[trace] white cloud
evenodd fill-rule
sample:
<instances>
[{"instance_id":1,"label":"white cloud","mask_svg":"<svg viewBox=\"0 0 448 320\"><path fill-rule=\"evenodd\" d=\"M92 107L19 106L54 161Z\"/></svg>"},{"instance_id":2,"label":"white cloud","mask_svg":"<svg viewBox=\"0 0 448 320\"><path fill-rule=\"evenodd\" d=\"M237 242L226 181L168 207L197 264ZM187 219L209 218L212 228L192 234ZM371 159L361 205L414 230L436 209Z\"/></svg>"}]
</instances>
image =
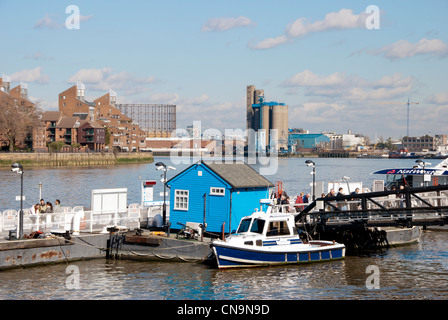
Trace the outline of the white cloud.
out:
<instances>
[{"instance_id":1,"label":"white cloud","mask_svg":"<svg viewBox=\"0 0 448 320\"><path fill-rule=\"evenodd\" d=\"M211 101L210 96L205 93L195 97L184 97L177 93L169 92L160 92L151 94L147 97L140 100L139 103L148 103L175 104L178 116L177 119L177 128L186 128L187 125L191 125L195 121L201 121L202 125L202 130L209 128L217 129L223 133L225 129L240 129L245 130L245 120L241 115L245 113L245 96L236 102L224 101L218 103Z\"/></svg>"},{"instance_id":2,"label":"white cloud","mask_svg":"<svg viewBox=\"0 0 448 320\"><path fill-rule=\"evenodd\" d=\"M41 84L45 84L49 82L49 76L45 74L43 74L43 68L41 67L37 67L33 69L27 69L20 71L17 72L10 75L11 81L16 82L22 81L25 82L33 82Z\"/></svg>"},{"instance_id":3,"label":"white cloud","mask_svg":"<svg viewBox=\"0 0 448 320\"><path fill-rule=\"evenodd\" d=\"M443 92L433 95L429 96L426 100L427 103L433 104L444 105L448 105L448 92Z\"/></svg>"},{"instance_id":4,"label":"white cloud","mask_svg":"<svg viewBox=\"0 0 448 320\"><path fill-rule=\"evenodd\" d=\"M210 19L202 26L201 31L225 31L234 28L250 26L256 25L256 23L251 20L252 19L242 16L235 18L230 17L212 18Z\"/></svg>"},{"instance_id":5,"label":"white cloud","mask_svg":"<svg viewBox=\"0 0 448 320\"><path fill-rule=\"evenodd\" d=\"M369 81L358 76L354 75L348 75L342 72L338 72L328 75L318 75L309 70L304 71L296 74L282 83L282 87L305 88L305 96L314 96L324 98L335 98L350 101L391 99L398 97L410 92L413 89L414 81L413 77L405 77L401 74L397 73L390 75L386 75L377 80Z\"/></svg>"},{"instance_id":6,"label":"white cloud","mask_svg":"<svg viewBox=\"0 0 448 320\"><path fill-rule=\"evenodd\" d=\"M268 38L261 41L255 44L255 45L250 42L248 46L249 48L254 49L269 49L275 47L276 47L287 42L288 42L288 37L284 36L286 35L282 35L275 38Z\"/></svg>"},{"instance_id":7,"label":"white cloud","mask_svg":"<svg viewBox=\"0 0 448 320\"><path fill-rule=\"evenodd\" d=\"M272 48L293 40L295 38L302 37L312 33L333 30L339 30L361 28L365 28L366 15L364 12L358 15L354 14L352 9L341 9L340 11L328 13L323 20L312 22L308 22L306 18L302 17L287 25L283 34L283 35L277 37L265 39L254 45L250 43L249 47L253 49L267 49Z\"/></svg>"},{"instance_id":8,"label":"white cloud","mask_svg":"<svg viewBox=\"0 0 448 320\"><path fill-rule=\"evenodd\" d=\"M39 19L34 26L33 29L42 29L46 28L51 29L56 29L64 27L64 25L58 22L48 14L46 14L43 18Z\"/></svg>"},{"instance_id":9,"label":"white cloud","mask_svg":"<svg viewBox=\"0 0 448 320\"><path fill-rule=\"evenodd\" d=\"M58 17L56 15L52 15L46 14L45 16L37 21L33 27L33 29L59 29L64 28L66 27L65 20L63 22L59 22L56 17ZM79 21L87 21L94 17L93 16L93 15L86 16L80 15L79 16Z\"/></svg>"},{"instance_id":10,"label":"white cloud","mask_svg":"<svg viewBox=\"0 0 448 320\"><path fill-rule=\"evenodd\" d=\"M356 75L339 72L326 75L318 74L308 70L296 74L283 82L282 86L290 92L294 89L296 96L300 96L300 103L290 106L289 123L290 127L304 127L318 132L325 131L345 132L349 128L355 132L372 135L385 130L392 131L399 136L403 136L406 130L406 121L402 121L406 113L405 105L407 98L415 96L416 78L397 73L382 76L376 79L367 79ZM434 97L434 100L444 101L448 96L441 95ZM305 123L310 123L308 127Z\"/></svg>"},{"instance_id":11,"label":"white cloud","mask_svg":"<svg viewBox=\"0 0 448 320\"><path fill-rule=\"evenodd\" d=\"M284 86L292 87L299 86L309 87L324 86L332 86L339 85L346 82L345 74L337 72L328 76L322 76L315 74L309 70L305 70L304 72L298 73L283 83Z\"/></svg>"},{"instance_id":12,"label":"white cloud","mask_svg":"<svg viewBox=\"0 0 448 320\"><path fill-rule=\"evenodd\" d=\"M365 28L365 14L355 15L351 9L342 9L338 12L332 12L327 14L323 20L310 23L307 23L305 18L300 18L295 21L287 26L285 33L292 37L300 37L306 35L310 33L319 32L330 30L338 30L358 28Z\"/></svg>"},{"instance_id":13,"label":"white cloud","mask_svg":"<svg viewBox=\"0 0 448 320\"><path fill-rule=\"evenodd\" d=\"M406 40L400 40L389 45L381 47L379 50L371 51L371 54L382 55L390 59L402 59L412 57L417 55L430 54L440 57L445 57L448 53L448 45L439 39L428 39L424 38L416 43L412 43Z\"/></svg>"},{"instance_id":14,"label":"white cloud","mask_svg":"<svg viewBox=\"0 0 448 320\"><path fill-rule=\"evenodd\" d=\"M398 73L396 73L392 75L386 75L384 76L380 79L372 82L372 87L398 87L407 86L413 83L414 79L410 76L403 78L402 79L402 74Z\"/></svg>"},{"instance_id":15,"label":"white cloud","mask_svg":"<svg viewBox=\"0 0 448 320\"><path fill-rule=\"evenodd\" d=\"M104 91L109 89L116 90L122 90L122 93L126 95L132 95L149 91L146 85L156 82L156 78L152 76L140 78L128 72L124 71L114 74L111 68L106 67L99 69L81 69L67 80L68 83L75 83L78 81L85 83L91 90Z\"/></svg>"}]
</instances>

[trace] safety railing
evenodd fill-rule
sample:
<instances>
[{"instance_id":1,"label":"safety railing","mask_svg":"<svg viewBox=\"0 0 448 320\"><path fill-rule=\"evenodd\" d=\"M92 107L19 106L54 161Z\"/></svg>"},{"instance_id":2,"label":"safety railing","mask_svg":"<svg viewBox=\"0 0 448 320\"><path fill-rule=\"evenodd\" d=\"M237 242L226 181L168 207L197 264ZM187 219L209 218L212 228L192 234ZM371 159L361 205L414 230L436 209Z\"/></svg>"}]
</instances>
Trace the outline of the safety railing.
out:
<instances>
[{"instance_id":1,"label":"safety railing","mask_svg":"<svg viewBox=\"0 0 448 320\"><path fill-rule=\"evenodd\" d=\"M408 188L400 190L373 192L368 193L335 197L319 198L297 214L295 218L296 222L328 224L332 222L338 223L349 222L357 222L362 221L367 222L371 225L386 225L389 220L392 224L397 222L401 223L405 222L407 226L416 225L429 225L433 224L446 223L448 218L448 185L417 188Z\"/></svg>"},{"instance_id":2,"label":"safety railing","mask_svg":"<svg viewBox=\"0 0 448 320\"><path fill-rule=\"evenodd\" d=\"M119 210L95 212L96 211L85 211L83 206L67 207L63 207L61 212L53 213L32 214L28 209L24 209L23 220L23 234L25 235L37 231L41 231L44 233L49 233L53 232L64 233L68 231L76 235L82 232L104 232L108 226L122 226L129 229L135 229L140 228L141 215L142 209L139 204L131 204L127 209L119 211ZM19 223L19 210L6 210L0 213L0 234L3 238L8 235L9 231L16 230Z\"/></svg>"}]
</instances>

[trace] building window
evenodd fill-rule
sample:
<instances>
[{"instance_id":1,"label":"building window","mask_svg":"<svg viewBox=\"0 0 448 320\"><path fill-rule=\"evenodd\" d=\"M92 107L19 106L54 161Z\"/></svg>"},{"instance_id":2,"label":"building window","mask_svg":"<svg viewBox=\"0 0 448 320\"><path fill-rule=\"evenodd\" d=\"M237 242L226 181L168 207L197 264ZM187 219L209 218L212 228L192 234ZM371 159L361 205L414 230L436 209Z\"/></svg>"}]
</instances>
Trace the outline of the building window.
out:
<instances>
[{"instance_id":1,"label":"building window","mask_svg":"<svg viewBox=\"0 0 448 320\"><path fill-rule=\"evenodd\" d=\"M225 188L221 188L211 187L210 190L210 195L224 196L225 194Z\"/></svg>"},{"instance_id":2,"label":"building window","mask_svg":"<svg viewBox=\"0 0 448 320\"><path fill-rule=\"evenodd\" d=\"M174 209L188 211L189 201L189 191L187 190L175 190L175 196Z\"/></svg>"}]
</instances>

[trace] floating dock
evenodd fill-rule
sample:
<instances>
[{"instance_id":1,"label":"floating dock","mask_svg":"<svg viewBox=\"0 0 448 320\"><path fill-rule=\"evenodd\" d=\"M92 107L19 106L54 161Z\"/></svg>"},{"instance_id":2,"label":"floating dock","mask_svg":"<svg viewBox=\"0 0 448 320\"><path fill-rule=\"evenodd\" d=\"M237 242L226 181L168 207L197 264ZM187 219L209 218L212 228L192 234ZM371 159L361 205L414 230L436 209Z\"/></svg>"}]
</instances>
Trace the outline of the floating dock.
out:
<instances>
[{"instance_id":1,"label":"floating dock","mask_svg":"<svg viewBox=\"0 0 448 320\"><path fill-rule=\"evenodd\" d=\"M0 240L0 270L12 268L25 267L72 261L105 257L105 247L106 241L110 236L107 234L88 234L67 238L60 236L54 236L40 239Z\"/></svg>"},{"instance_id":2,"label":"floating dock","mask_svg":"<svg viewBox=\"0 0 448 320\"><path fill-rule=\"evenodd\" d=\"M151 235L149 230L145 230L137 235L135 231L120 231L107 233L85 234L67 237L55 235L42 239L0 240L0 270L15 268L62 263L93 259L128 259L148 261L173 261L200 262L205 260L211 251L209 245L211 240L205 237L203 241L194 240L176 239L174 235Z\"/></svg>"}]
</instances>

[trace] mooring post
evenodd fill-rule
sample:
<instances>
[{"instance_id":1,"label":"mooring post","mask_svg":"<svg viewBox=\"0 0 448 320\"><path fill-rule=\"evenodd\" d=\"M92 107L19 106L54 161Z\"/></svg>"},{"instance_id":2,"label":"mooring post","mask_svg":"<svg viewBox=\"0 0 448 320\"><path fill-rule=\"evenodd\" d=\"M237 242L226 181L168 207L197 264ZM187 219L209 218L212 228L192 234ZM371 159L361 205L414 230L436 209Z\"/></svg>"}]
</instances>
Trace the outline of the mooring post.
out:
<instances>
[{"instance_id":1,"label":"mooring post","mask_svg":"<svg viewBox=\"0 0 448 320\"><path fill-rule=\"evenodd\" d=\"M405 196L406 214L406 226L409 228L413 227L412 226L412 210L411 197L411 193L409 189L406 189Z\"/></svg>"}]
</instances>

